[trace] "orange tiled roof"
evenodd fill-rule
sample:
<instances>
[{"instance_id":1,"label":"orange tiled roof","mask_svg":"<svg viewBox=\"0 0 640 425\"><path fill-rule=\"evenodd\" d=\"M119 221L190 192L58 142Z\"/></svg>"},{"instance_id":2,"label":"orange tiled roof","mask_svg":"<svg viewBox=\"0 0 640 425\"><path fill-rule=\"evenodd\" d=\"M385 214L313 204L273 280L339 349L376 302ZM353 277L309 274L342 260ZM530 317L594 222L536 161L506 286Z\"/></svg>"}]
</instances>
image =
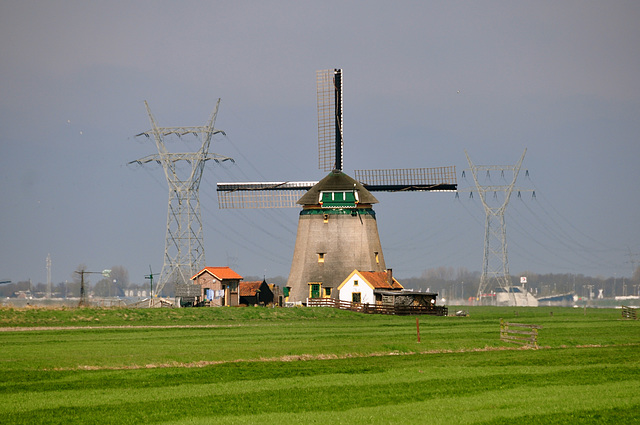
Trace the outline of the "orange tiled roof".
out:
<instances>
[{"instance_id":1,"label":"orange tiled roof","mask_svg":"<svg viewBox=\"0 0 640 425\"><path fill-rule=\"evenodd\" d=\"M403 289L403 286L394 278L392 278L392 285L389 284L387 271L381 271L377 272L369 271L358 271L359 274L364 278L376 289Z\"/></svg>"},{"instance_id":2,"label":"orange tiled roof","mask_svg":"<svg viewBox=\"0 0 640 425\"><path fill-rule=\"evenodd\" d=\"M239 285L239 295L242 296L255 296L257 291L258 291L262 283L262 281L250 281L246 282L241 282Z\"/></svg>"},{"instance_id":3,"label":"orange tiled roof","mask_svg":"<svg viewBox=\"0 0 640 425\"><path fill-rule=\"evenodd\" d=\"M243 278L229 267L205 267L190 279L195 280L199 276L205 272L207 272L211 274L219 280L228 279L241 279Z\"/></svg>"}]
</instances>

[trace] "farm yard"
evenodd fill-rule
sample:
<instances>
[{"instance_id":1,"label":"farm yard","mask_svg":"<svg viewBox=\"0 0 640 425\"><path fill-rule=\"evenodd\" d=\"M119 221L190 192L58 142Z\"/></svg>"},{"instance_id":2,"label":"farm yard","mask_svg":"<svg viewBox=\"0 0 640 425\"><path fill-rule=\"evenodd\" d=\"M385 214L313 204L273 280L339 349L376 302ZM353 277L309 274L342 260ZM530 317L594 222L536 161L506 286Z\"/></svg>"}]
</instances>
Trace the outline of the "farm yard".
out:
<instances>
[{"instance_id":1,"label":"farm yard","mask_svg":"<svg viewBox=\"0 0 640 425\"><path fill-rule=\"evenodd\" d=\"M328 308L223 308L209 309L0 309L0 415L3 423L106 423L169 423L173 424L238 423L346 423L350 424L405 423L638 423L640 414L640 321L624 319L619 309L469 307L467 317L419 316L420 343L417 339L416 316L370 315ZM500 340L500 319L538 326L538 349L526 348Z\"/></svg>"}]
</instances>

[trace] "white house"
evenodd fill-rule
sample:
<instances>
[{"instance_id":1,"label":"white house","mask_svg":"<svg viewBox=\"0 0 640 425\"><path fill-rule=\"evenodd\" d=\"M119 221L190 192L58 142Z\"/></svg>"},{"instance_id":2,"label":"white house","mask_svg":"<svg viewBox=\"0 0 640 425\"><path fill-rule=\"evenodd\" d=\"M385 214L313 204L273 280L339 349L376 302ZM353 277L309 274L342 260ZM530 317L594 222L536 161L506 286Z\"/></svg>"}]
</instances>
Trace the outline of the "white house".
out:
<instances>
[{"instance_id":1,"label":"white house","mask_svg":"<svg viewBox=\"0 0 640 425\"><path fill-rule=\"evenodd\" d=\"M338 286L339 298L342 301L367 304L374 304L382 301L381 295L375 293L378 291L399 291L403 289L402 285L393 277L391 269L376 272L370 271L363 271L355 270Z\"/></svg>"}]
</instances>

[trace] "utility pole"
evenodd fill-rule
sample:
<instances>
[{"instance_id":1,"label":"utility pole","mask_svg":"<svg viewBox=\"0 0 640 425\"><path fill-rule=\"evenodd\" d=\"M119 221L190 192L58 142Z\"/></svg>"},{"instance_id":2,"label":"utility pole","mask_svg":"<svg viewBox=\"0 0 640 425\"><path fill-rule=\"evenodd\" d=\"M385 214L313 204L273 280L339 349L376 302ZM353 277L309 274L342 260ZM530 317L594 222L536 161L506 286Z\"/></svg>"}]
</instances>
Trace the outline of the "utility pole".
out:
<instances>
[{"instance_id":1,"label":"utility pole","mask_svg":"<svg viewBox=\"0 0 640 425\"><path fill-rule=\"evenodd\" d=\"M152 128L135 136L144 136L154 139L158 153L130 162L131 163L145 164L149 162L156 162L162 165L168 185L169 193L164 258L163 268L156 289L158 295L167 283L188 283L191 277L205 265L203 234L200 208L199 189L205 162L211 160L216 162L233 161L233 159L209 152L212 135L225 132L214 127L220 102L219 98L215 109L206 125L186 127L159 127L156 122L146 101L145 105ZM180 139L184 136L190 137L195 136L202 144L197 152L181 153L169 153L164 141L169 135Z\"/></svg>"},{"instance_id":2,"label":"utility pole","mask_svg":"<svg viewBox=\"0 0 640 425\"><path fill-rule=\"evenodd\" d=\"M81 278L80 294L80 298L78 306L79 307L89 306L86 299L86 294L84 276L86 274L101 274L105 277L109 277L112 270L104 270L100 272L87 271L83 269L84 270L75 271L75 273L79 274Z\"/></svg>"},{"instance_id":3,"label":"utility pole","mask_svg":"<svg viewBox=\"0 0 640 425\"><path fill-rule=\"evenodd\" d=\"M511 285L508 263L506 229L504 214L514 188L522 162L526 153L526 149L516 165L502 166L495 165L485 166L474 165L466 151L465 152L476 187L486 214L483 260L483 269L477 294L478 300L492 281L494 281L509 294L510 303L515 304L515 297L510 289ZM483 172L489 177L491 171L500 171L501 178L505 178L505 171L510 172L512 177L510 183L505 179L506 185L481 185L479 178L479 173ZM503 193L502 202L499 201L498 192ZM493 201L486 198L488 194L492 194Z\"/></svg>"}]
</instances>

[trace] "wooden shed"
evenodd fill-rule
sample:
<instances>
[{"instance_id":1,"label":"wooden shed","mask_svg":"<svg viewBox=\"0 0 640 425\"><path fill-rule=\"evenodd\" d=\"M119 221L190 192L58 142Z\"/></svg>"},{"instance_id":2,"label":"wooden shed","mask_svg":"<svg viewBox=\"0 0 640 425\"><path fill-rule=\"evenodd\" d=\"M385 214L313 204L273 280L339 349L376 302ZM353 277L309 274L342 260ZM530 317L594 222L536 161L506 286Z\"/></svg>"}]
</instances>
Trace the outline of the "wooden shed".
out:
<instances>
[{"instance_id":1,"label":"wooden shed","mask_svg":"<svg viewBox=\"0 0 640 425\"><path fill-rule=\"evenodd\" d=\"M240 282L239 287L240 305L267 305L273 303L274 299L274 294L264 279L263 281L256 281Z\"/></svg>"}]
</instances>

